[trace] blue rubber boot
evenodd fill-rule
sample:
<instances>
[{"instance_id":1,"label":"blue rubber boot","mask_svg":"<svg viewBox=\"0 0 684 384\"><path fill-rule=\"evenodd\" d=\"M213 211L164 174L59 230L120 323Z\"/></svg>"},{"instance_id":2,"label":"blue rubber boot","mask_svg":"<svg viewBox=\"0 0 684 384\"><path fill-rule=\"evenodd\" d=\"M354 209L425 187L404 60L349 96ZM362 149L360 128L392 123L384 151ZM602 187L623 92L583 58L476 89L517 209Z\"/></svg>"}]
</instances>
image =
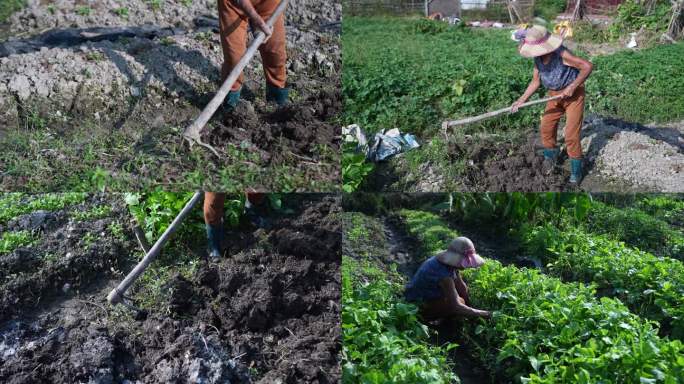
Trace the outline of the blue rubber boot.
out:
<instances>
[{"instance_id":1,"label":"blue rubber boot","mask_svg":"<svg viewBox=\"0 0 684 384\"><path fill-rule=\"evenodd\" d=\"M207 236L209 252L209 257L212 259L218 259L222 256L221 247L224 235L224 230L222 224L216 225L211 225L207 224L206 227Z\"/></svg>"},{"instance_id":2,"label":"blue rubber boot","mask_svg":"<svg viewBox=\"0 0 684 384\"><path fill-rule=\"evenodd\" d=\"M571 172L571 176L570 177L569 182L573 184L579 184L582 179L582 159L570 159Z\"/></svg>"},{"instance_id":3,"label":"blue rubber boot","mask_svg":"<svg viewBox=\"0 0 684 384\"><path fill-rule=\"evenodd\" d=\"M552 149L544 149L543 153L544 159L542 166L543 172L546 175L550 175L556 167L559 151L556 147Z\"/></svg>"},{"instance_id":4,"label":"blue rubber boot","mask_svg":"<svg viewBox=\"0 0 684 384\"><path fill-rule=\"evenodd\" d=\"M239 90L233 91L231 90L228 94L225 100L225 105L228 110L232 110L235 109L239 101L241 92L241 89L237 89Z\"/></svg>"},{"instance_id":5,"label":"blue rubber boot","mask_svg":"<svg viewBox=\"0 0 684 384\"><path fill-rule=\"evenodd\" d=\"M275 102L279 106L283 106L287 104L289 95L289 88L279 88L270 84L266 84L266 102Z\"/></svg>"}]
</instances>

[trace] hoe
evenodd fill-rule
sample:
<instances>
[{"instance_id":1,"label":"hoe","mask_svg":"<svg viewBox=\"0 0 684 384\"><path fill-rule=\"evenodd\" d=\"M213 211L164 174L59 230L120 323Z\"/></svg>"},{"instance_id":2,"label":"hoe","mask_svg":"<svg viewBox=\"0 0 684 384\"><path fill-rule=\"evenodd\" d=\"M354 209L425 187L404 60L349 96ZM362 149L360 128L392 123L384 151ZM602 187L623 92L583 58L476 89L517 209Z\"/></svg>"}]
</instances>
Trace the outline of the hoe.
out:
<instances>
[{"instance_id":1,"label":"hoe","mask_svg":"<svg viewBox=\"0 0 684 384\"><path fill-rule=\"evenodd\" d=\"M108 302L113 305L121 304L135 311L139 315L144 316L144 312L131 304L131 299L125 296L126 292L130 287L159 255L163 247L166 243L177 230L196 204L203 198L203 192L197 191L192 197L152 247L147 251L145 256L117 287L112 290L107 297Z\"/></svg>"},{"instance_id":2,"label":"hoe","mask_svg":"<svg viewBox=\"0 0 684 384\"><path fill-rule=\"evenodd\" d=\"M450 127L468 124L476 122L503 114L511 111L511 107L507 107L505 108L489 112L479 115L458 120L454 120L446 121L442 122L442 129L446 140L447 138L447 131L449 127ZM521 108L538 104L561 98L561 95L557 95L555 96L549 97L531 101L521 104L519 108Z\"/></svg>"},{"instance_id":3,"label":"hoe","mask_svg":"<svg viewBox=\"0 0 684 384\"><path fill-rule=\"evenodd\" d=\"M260 30L250 44L247 50L226 79L215 95L193 123L184 130L183 137L188 141L190 148L194 144L198 144L208 149L219 158L219 152L209 144L202 142L200 133L209 120L221 105L242 71L254 56L258 48L265 39L265 34ZM266 22L268 26L272 28L276 20L283 12L287 5L289 0L282 0L270 18Z\"/></svg>"}]
</instances>

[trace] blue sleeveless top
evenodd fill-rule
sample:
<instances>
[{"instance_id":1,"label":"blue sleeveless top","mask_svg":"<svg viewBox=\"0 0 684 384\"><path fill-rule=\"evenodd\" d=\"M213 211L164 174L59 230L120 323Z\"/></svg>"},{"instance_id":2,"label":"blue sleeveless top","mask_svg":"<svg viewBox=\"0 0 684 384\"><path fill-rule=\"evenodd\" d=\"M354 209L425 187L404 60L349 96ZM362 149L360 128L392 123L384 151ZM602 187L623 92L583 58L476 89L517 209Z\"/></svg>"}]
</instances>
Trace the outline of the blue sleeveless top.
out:
<instances>
[{"instance_id":1,"label":"blue sleeveless top","mask_svg":"<svg viewBox=\"0 0 684 384\"><path fill-rule=\"evenodd\" d=\"M445 278L454 278L456 275L456 268L447 265L442 263L434 256L426 260L420 267L406 287L405 294L406 301L414 302L438 299L443 297L443 293L439 285L439 281Z\"/></svg>"},{"instance_id":2,"label":"blue sleeveless top","mask_svg":"<svg viewBox=\"0 0 684 384\"><path fill-rule=\"evenodd\" d=\"M551 53L551 58L547 64L544 64L541 57L535 57L534 59L537 70L538 69L542 85L546 88L554 91L563 89L575 80L579 73L578 69L564 64L561 55L562 51L568 49L561 45L557 50Z\"/></svg>"}]
</instances>

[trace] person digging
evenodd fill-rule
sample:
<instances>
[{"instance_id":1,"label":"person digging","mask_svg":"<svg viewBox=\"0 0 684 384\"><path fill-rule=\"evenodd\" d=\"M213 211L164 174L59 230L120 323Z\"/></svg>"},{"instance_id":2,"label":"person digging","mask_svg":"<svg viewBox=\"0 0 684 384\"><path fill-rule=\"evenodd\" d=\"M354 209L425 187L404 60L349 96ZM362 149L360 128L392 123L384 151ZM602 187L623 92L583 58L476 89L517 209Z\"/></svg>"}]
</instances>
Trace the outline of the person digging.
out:
<instances>
[{"instance_id":1,"label":"person digging","mask_svg":"<svg viewBox=\"0 0 684 384\"><path fill-rule=\"evenodd\" d=\"M265 22L273 13L279 4L279 0L218 0L219 30L224 59L221 70L221 82L225 80L242 57L246 51L248 25L252 25L252 30L259 29L267 36L259 48L266 80L266 100L281 106L287 104L289 91L286 85L287 76L286 63L287 59L286 50L286 37L284 19L284 14L278 17L272 29ZM239 102L244 76L242 72L226 97L225 105L229 110L233 110Z\"/></svg>"},{"instance_id":2,"label":"person digging","mask_svg":"<svg viewBox=\"0 0 684 384\"><path fill-rule=\"evenodd\" d=\"M204 197L203 210L207 237L209 258L215 260L219 259L223 255L223 250L222 246L225 233L223 220L224 216L224 206L226 194L214 192L205 192ZM265 226L265 219L259 215L260 209L265 207L265 193L247 191L245 199L245 215L250 221L254 225L259 228Z\"/></svg>"},{"instance_id":3,"label":"person digging","mask_svg":"<svg viewBox=\"0 0 684 384\"><path fill-rule=\"evenodd\" d=\"M460 275L459 271L468 268L478 268L485 262L476 252L472 241L465 237L458 237L451 242L448 249L424 261L420 267L406 287L405 294L406 300L419 306L419 313L423 320L428 321L458 317L476 317L491 318L491 312L470 307L468 287Z\"/></svg>"},{"instance_id":4,"label":"person digging","mask_svg":"<svg viewBox=\"0 0 684 384\"><path fill-rule=\"evenodd\" d=\"M565 142L570 160L571 172L570 183L579 184L582 178L582 153L580 137L580 132L583 120L585 93L584 83L589 76L593 69L592 63L574 55L563 45L563 39L560 35L549 33L545 27L536 25L529 28L516 31L514 37L519 41L518 52L524 57L534 59L533 77L526 90L523 94L511 107L511 113L515 113L522 104L542 85L549 90L549 96L561 95L561 98L548 101L541 121L540 129L542 142L544 149L543 154L544 158L543 167L545 175L551 174L557 165L559 150L556 146L556 141L558 124L562 116L566 116Z\"/></svg>"}]
</instances>

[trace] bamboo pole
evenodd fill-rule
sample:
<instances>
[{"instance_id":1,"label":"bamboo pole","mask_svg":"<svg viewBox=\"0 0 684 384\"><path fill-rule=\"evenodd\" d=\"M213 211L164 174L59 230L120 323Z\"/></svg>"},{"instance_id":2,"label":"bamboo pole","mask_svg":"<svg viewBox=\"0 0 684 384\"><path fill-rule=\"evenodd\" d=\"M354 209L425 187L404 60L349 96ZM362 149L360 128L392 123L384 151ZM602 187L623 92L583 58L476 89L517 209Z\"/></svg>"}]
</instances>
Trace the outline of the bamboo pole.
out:
<instances>
[{"instance_id":1,"label":"bamboo pole","mask_svg":"<svg viewBox=\"0 0 684 384\"><path fill-rule=\"evenodd\" d=\"M218 151L210 145L201 141L200 132L223 102L230 90L242 71L253 57L265 38L265 34L260 30L254 38L243 56L233 69L215 95L193 123L184 130L183 136L188 142L191 148L193 144L198 144L208 149L217 156L219 156ZM267 22L267 25L272 28L278 17L282 14L288 3L288 0L282 0L272 15Z\"/></svg>"},{"instance_id":2,"label":"bamboo pole","mask_svg":"<svg viewBox=\"0 0 684 384\"><path fill-rule=\"evenodd\" d=\"M448 128L455 126L468 124L480 121L489 118L497 116L511 111L511 107L507 107L501 109L489 112L479 115L458 120L454 120L446 121L442 122L442 127L445 137ZM558 99L562 97L562 95L557 95L549 97L526 102L526 103L521 104L519 108L521 108L547 102L553 100Z\"/></svg>"},{"instance_id":3,"label":"bamboo pole","mask_svg":"<svg viewBox=\"0 0 684 384\"><path fill-rule=\"evenodd\" d=\"M192 197L181 211L152 247L145 256L117 287L112 290L107 297L108 302L113 305L120 303L123 299L125 293L130 287L149 266L160 253L163 247L170 238L177 230L182 222L188 215L192 209L203 197L203 192L197 191Z\"/></svg>"}]
</instances>

